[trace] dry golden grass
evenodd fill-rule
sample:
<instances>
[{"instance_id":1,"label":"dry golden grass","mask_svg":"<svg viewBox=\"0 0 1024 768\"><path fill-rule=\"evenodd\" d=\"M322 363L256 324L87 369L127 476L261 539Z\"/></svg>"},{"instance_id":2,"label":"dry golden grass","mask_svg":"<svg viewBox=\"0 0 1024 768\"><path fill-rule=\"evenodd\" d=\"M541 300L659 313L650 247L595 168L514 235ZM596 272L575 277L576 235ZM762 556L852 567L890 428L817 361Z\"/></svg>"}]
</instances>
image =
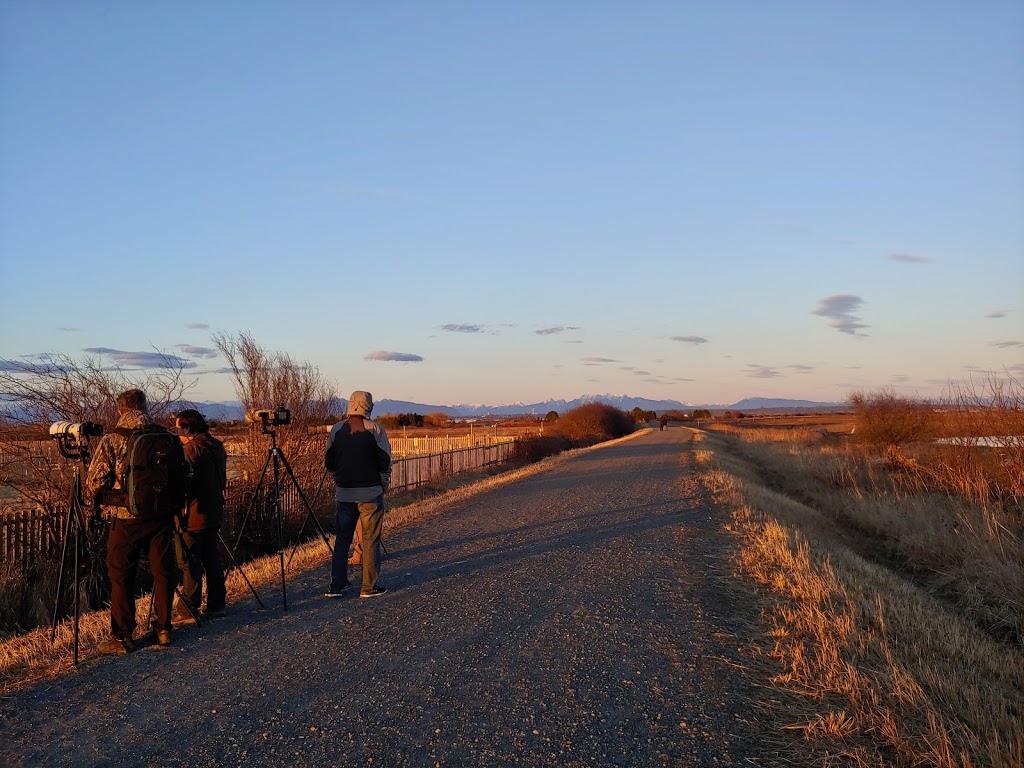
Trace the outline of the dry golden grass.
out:
<instances>
[{"instance_id":1,"label":"dry golden grass","mask_svg":"<svg viewBox=\"0 0 1024 768\"><path fill-rule=\"evenodd\" d=\"M445 509L475 495L550 469L581 453L613 445L650 432L647 428L620 439L550 457L539 462L481 479L482 474L466 474L447 479L450 488L435 487L436 496L418 500L411 494L390 499L384 525L385 535L412 523L440 513ZM73 620L64 620L58 625L55 641L51 643L49 626L0 642L0 692L68 671L73 665ZM322 566L328 562L329 554L321 539L315 538L286 553L286 579ZM96 656L94 647L109 635L109 610L85 612L79 622L80 660ZM281 565L277 553L249 561L243 565L246 577L257 588L280 585ZM247 599L251 594L241 574L234 570L227 577L228 605ZM137 623L140 628L149 626L150 597L146 595L136 601ZM397 502L405 505L391 508Z\"/></svg>"},{"instance_id":2,"label":"dry golden grass","mask_svg":"<svg viewBox=\"0 0 1024 768\"><path fill-rule=\"evenodd\" d=\"M1024 659L1020 647L1024 565L1019 529L1003 510L943 494L905 491L887 475L884 462L850 463L851 451L811 436L809 442L790 432L777 443L740 439L730 435L705 433L696 457L704 468L702 479L717 502L733 512L731 528L739 539L738 569L770 595L762 647L766 673L777 690L790 693L777 717L789 716L805 740L803 749L792 749L793 762L808 765L840 763L856 765L1017 766L1024 764Z\"/></svg>"}]
</instances>

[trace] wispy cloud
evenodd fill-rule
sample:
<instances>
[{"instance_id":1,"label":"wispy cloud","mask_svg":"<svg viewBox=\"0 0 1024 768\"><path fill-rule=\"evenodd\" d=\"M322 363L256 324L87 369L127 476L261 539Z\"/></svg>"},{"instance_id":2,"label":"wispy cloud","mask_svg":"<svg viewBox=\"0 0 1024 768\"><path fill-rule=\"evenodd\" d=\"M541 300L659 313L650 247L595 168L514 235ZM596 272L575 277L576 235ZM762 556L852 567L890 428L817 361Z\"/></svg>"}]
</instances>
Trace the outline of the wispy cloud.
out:
<instances>
[{"instance_id":1,"label":"wispy cloud","mask_svg":"<svg viewBox=\"0 0 1024 768\"><path fill-rule=\"evenodd\" d=\"M214 369L204 369L193 372L193 375L207 375L228 374L232 374L235 372L229 367L221 367Z\"/></svg>"},{"instance_id":2,"label":"wispy cloud","mask_svg":"<svg viewBox=\"0 0 1024 768\"><path fill-rule=\"evenodd\" d=\"M890 253L885 256L887 260L906 263L929 263L933 260L930 257L922 255L906 253Z\"/></svg>"},{"instance_id":3,"label":"wispy cloud","mask_svg":"<svg viewBox=\"0 0 1024 768\"><path fill-rule=\"evenodd\" d=\"M572 331L579 330L579 327L573 326L562 326L558 325L556 326L551 326L535 330L534 333L538 335L550 335L559 334L568 331Z\"/></svg>"},{"instance_id":4,"label":"wispy cloud","mask_svg":"<svg viewBox=\"0 0 1024 768\"><path fill-rule=\"evenodd\" d=\"M366 355L364 359L370 361L385 361L408 362L420 362L424 360L423 357L415 354L398 352L382 351L375 351Z\"/></svg>"},{"instance_id":5,"label":"wispy cloud","mask_svg":"<svg viewBox=\"0 0 1024 768\"><path fill-rule=\"evenodd\" d=\"M440 330L448 332L465 333L482 333L485 329L485 325L473 324L459 324L451 323L440 326Z\"/></svg>"},{"instance_id":6,"label":"wispy cloud","mask_svg":"<svg viewBox=\"0 0 1024 768\"><path fill-rule=\"evenodd\" d=\"M637 370L633 373L638 376L651 376L650 372L646 371Z\"/></svg>"},{"instance_id":7,"label":"wispy cloud","mask_svg":"<svg viewBox=\"0 0 1024 768\"><path fill-rule=\"evenodd\" d=\"M617 363L621 362L621 361L613 359L598 357L589 356L581 358L582 362L589 364L594 364Z\"/></svg>"},{"instance_id":8,"label":"wispy cloud","mask_svg":"<svg viewBox=\"0 0 1024 768\"><path fill-rule=\"evenodd\" d=\"M695 380L696 379L681 377L676 377L672 379L672 381L681 382L694 382Z\"/></svg>"},{"instance_id":9,"label":"wispy cloud","mask_svg":"<svg viewBox=\"0 0 1024 768\"><path fill-rule=\"evenodd\" d=\"M891 381L896 384L905 384L911 381L913 379L909 376L904 374L895 374L891 376Z\"/></svg>"},{"instance_id":10,"label":"wispy cloud","mask_svg":"<svg viewBox=\"0 0 1024 768\"><path fill-rule=\"evenodd\" d=\"M207 330L211 327L206 323L186 323L184 327L188 329L201 330Z\"/></svg>"},{"instance_id":11,"label":"wispy cloud","mask_svg":"<svg viewBox=\"0 0 1024 768\"><path fill-rule=\"evenodd\" d=\"M867 334L857 332L868 327L856 313L864 303L862 298L855 295L842 294L829 296L820 299L815 309L811 311L811 314L829 318L828 325L846 334L865 337Z\"/></svg>"},{"instance_id":12,"label":"wispy cloud","mask_svg":"<svg viewBox=\"0 0 1024 768\"><path fill-rule=\"evenodd\" d=\"M50 356L45 354L29 356L20 361L0 358L0 372L9 373L36 374L44 374L51 373L63 370L62 366L50 362ZM33 358L39 362L32 361Z\"/></svg>"},{"instance_id":13,"label":"wispy cloud","mask_svg":"<svg viewBox=\"0 0 1024 768\"><path fill-rule=\"evenodd\" d=\"M745 374L747 377L760 378L775 378L783 375L777 369L773 367L754 364L747 364Z\"/></svg>"},{"instance_id":14,"label":"wispy cloud","mask_svg":"<svg viewBox=\"0 0 1024 768\"><path fill-rule=\"evenodd\" d=\"M147 352L125 351L103 347L85 348L83 351L93 354L109 357L119 366L124 366L150 369L163 368L176 368L189 369L198 367L195 362L175 355L156 352Z\"/></svg>"},{"instance_id":15,"label":"wispy cloud","mask_svg":"<svg viewBox=\"0 0 1024 768\"><path fill-rule=\"evenodd\" d=\"M1010 311L1004 310L998 310L992 312L985 315L986 318L995 319L999 319L1007 317Z\"/></svg>"},{"instance_id":16,"label":"wispy cloud","mask_svg":"<svg viewBox=\"0 0 1024 768\"><path fill-rule=\"evenodd\" d=\"M61 332L73 333L82 331L81 329L76 327L57 327L56 331L57 330Z\"/></svg>"},{"instance_id":17,"label":"wispy cloud","mask_svg":"<svg viewBox=\"0 0 1024 768\"><path fill-rule=\"evenodd\" d=\"M670 340L695 346L708 343L708 339L701 336L689 335L691 336L673 336L669 337Z\"/></svg>"},{"instance_id":18,"label":"wispy cloud","mask_svg":"<svg viewBox=\"0 0 1024 768\"><path fill-rule=\"evenodd\" d=\"M186 344L178 344L177 348L185 354L191 357L196 357L208 359L216 358L218 355L218 351L212 348L188 345Z\"/></svg>"},{"instance_id":19,"label":"wispy cloud","mask_svg":"<svg viewBox=\"0 0 1024 768\"><path fill-rule=\"evenodd\" d=\"M791 365L783 366L788 369L793 370L798 373L802 373L805 374L813 372L816 368L812 366L796 364Z\"/></svg>"},{"instance_id":20,"label":"wispy cloud","mask_svg":"<svg viewBox=\"0 0 1024 768\"><path fill-rule=\"evenodd\" d=\"M1003 341L991 342L991 345L1000 348L1015 348L1024 347L1024 342L1017 340L1007 340Z\"/></svg>"}]
</instances>

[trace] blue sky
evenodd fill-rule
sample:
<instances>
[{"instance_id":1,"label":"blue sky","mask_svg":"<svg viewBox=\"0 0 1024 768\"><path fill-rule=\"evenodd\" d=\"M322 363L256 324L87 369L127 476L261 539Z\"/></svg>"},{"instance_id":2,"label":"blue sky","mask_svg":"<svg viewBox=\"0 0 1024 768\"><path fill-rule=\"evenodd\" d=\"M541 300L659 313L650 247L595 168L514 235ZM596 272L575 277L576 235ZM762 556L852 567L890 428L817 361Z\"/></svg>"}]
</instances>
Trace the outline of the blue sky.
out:
<instances>
[{"instance_id":1,"label":"blue sky","mask_svg":"<svg viewBox=\"0 0 1024 768\"><path fill-rule=\"evenodd\" d=\"M233 398L223 359L212 354L211 333L249 331L261 344L317 366L340 389L435 404L528 402L593 393L627 394L697 403L730 403L749 395L840 401L851 391L889 387L920 396L940 395L950 382L1007 372L1024 377L1024 5L1018 2L391 2L44 3L9 0L0 14L0 363L50 353L99 354L112 364L149 366L155 350L188 358L197 400Z\"/></svg>"}]
</instances>

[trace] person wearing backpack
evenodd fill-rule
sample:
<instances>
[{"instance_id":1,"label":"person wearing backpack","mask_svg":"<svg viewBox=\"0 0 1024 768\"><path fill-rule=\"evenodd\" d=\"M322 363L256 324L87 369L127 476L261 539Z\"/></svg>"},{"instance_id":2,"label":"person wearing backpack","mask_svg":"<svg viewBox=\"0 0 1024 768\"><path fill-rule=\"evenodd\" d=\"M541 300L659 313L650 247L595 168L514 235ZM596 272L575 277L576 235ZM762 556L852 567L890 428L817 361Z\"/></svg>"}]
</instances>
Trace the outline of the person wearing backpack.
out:
<instances>
[{"instance_id":1,"label":"person wearing backpack","mask_svg":"<svg viewBox=\"0 0 1024 768\"><path fill-rule=\"evenodd\" d=\"M202 615L204 619L225 616L226 594L224 570L218 549L219 529L223 522L224 493L227 483L227 455L223 443L209 433L209 427L204 417L195 409L188 409L176 414L176 428L187 458L192 465L193 475L189 491L187 511L180 523L176 550L179 567L183 574L181 597L189 606L180 603L175 610L173 620L175 624L193 624L201 603L204 572L206 577L206 608Z\"/></svg>"},{"instance_id":2,"label":"person wearing backpack","mask_svg":"<svg viewBox=\"0 0 1024 768\"><path fill-rule=\"evenodd\" d=\"M173 596L177 578L172 547L175 517L184 508L191 471L179 439L165 428L155 423L148 412L146 396L142 390L132 389L117 395L119 419L116 427L101 438L89 467L85 486L111 518L107 549L108 574L111 582L111 638L96 647L103 654L125 654L135 649L136 608L135 581L141 554L146 552L153 577L153 592L156 617L152 624L151 640L162 647L171 644Z\"/></svg>"}]
</instances>

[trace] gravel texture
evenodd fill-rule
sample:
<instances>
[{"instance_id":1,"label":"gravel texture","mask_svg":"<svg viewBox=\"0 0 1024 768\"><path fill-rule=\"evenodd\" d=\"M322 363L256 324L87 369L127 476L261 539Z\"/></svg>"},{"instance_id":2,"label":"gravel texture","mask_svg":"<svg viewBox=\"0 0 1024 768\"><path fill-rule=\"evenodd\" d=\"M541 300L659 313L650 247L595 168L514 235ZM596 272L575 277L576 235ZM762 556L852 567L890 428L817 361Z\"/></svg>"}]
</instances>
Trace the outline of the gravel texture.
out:
<instances>
[{"instance_id":1,"label":"gravel texture","mask_svg":"<svg viewBox=\"0 0 1024 768\"><path fill-rule=\"evenodd\" d=\"M145 647L126 657L90 659L68 674L16 691L0 700L0 764L11 766L467 766L630 766L742 764L757 748L738 648L747 618L732 601L725 533L699 495L690 473L686 429L671 429L579 454L547 471L460 502L438 515L389 534L381 581L391 591L377 600L359 599L357 585L341 600L322 598L329 579L328 565L288 582L288 612L280 610L281 594L261 589L266 611L249 600L229 606L229 617L177 632L171 648Z\"/></svg>"}]
</instances>

